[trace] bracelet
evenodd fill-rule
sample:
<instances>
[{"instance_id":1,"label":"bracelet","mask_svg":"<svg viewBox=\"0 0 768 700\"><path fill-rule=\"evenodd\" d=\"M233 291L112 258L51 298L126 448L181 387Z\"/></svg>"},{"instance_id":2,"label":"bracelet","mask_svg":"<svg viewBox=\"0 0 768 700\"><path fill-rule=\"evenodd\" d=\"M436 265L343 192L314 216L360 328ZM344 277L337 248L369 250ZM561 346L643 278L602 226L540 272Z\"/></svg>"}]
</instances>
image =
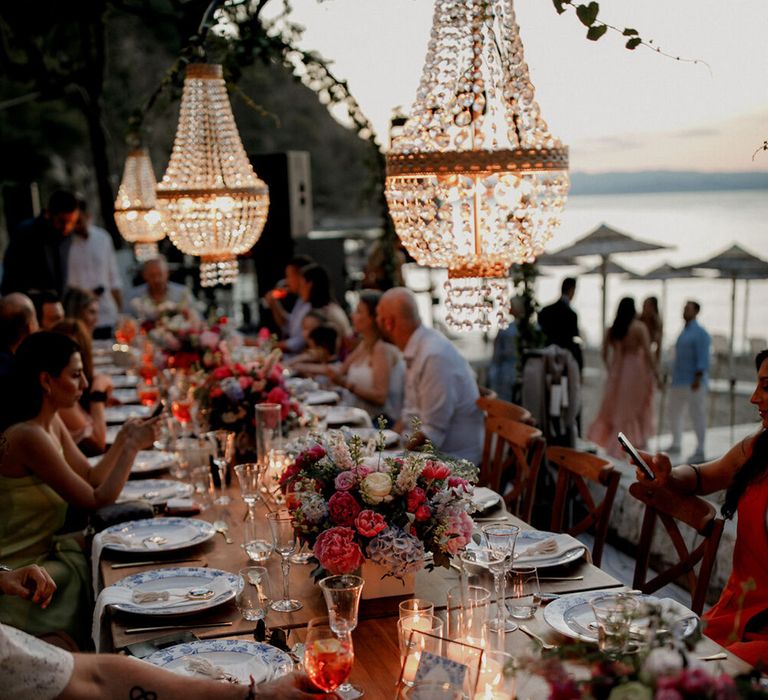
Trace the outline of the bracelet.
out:
<instances>
[{"instance_id":1,"label":"bracelet","mask_svg":"<svg viewBox=\"0 0 768 700\"><path fill-rule=\"evenodd\" d=\"M696 479L695 486L692 494L697 494L701 486L701 479L700 468L696 465L690 464L689 467L694 471Z\"/></svg>"}]
</instances>

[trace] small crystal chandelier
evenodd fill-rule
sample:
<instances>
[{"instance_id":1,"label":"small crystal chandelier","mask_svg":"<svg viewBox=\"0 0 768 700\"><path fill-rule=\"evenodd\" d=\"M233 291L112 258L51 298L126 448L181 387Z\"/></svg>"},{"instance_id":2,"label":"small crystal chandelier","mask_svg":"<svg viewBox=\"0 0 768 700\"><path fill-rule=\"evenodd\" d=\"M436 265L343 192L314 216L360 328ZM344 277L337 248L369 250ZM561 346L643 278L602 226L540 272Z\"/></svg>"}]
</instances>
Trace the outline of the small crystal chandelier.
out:
<instances>
[{"instance_id":1,"label":"small crystal chandelier","mask_svg":"<svg viewBox=\"0 0 768 700\"><path fill-rule=\"evenodd\" d=\"M238 273L237 255L245 253L257 242L266 221L269 202L267 185L257 177L248 159L235 123L223 78L221 65L198 63L187 67L174 146L166 172L157 189L158 204L171 242L184 253L201 257L200 276L202 287L234 283Z\"/></svg>"},{"instance_id":2,"label":"small crystal chandelier","mask_svg":"<svg viewBox=\"0 0 768 700\"><path fill-rule=\"evenodd\" d=\"M165 237L165 231L161 224L161 217L156 208L156 196L155 192L157 184L149 153L145 148L130 150L126 159L122 180L117 193L114 216L119 231L125 240L134 244L134 251L137 259L142 262L158 255L157 242Z\"/></svg>"},{"instance_id":3,"label":"small crystal chandelier","mask_svg":"<svg viewBox=\"0 0 768 700\"><path fill-rule=\"evenodd\" d=\"M507 322L509 308L509 267L515 263L534 261L558 225L568 188L568 150L549 131L536 103L511 0L436 0L432 29L419 89L408 120L393 140L387 159L386 197L395 228L409 253L423 266L447 268L447 325L459 330L484 329Z\"/></svg>"}]
</instances>

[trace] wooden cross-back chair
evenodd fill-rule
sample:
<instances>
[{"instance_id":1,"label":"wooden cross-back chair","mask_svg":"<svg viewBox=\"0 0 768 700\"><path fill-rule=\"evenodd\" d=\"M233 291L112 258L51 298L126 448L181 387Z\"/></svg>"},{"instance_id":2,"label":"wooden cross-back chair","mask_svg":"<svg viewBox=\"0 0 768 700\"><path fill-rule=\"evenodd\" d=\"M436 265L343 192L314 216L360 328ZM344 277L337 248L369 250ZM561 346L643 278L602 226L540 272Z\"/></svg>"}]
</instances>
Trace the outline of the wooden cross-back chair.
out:
<instances>
[{"instance_id":1,"label":"wooden cross-back chair","mask_svg":"<svg viewBox=\"0 0 768 700\"><path fill-rule=\"evenodd\" d=\"M592 551L592 559L595 566L600 566L612 508L621 475L610 462L595 455L564 447L552 446L547 448L546 455L548 462L557 467L557 477L550 529L554 532L565 532L575 536L593 528L594 534L594 543ZM569 494L574 492L578 495L587 512L584 517L564 530L564 524ZM588 482L600 484L604 489L603 497L597 503L590 489Z\"/></svg>"},{"instance_id":2,"label":"wooden cross-back chair","mask_svg":"<svg viewBox=\"0 0 768 700\"><path fill-rule=\"evenodd\" d=\"M681 495L664 488L654 488L635 482L630 486L629 493L645 505L645 510L638 549L633 586L645 593L653 592L683 575L687 577L692 598L691 610L697 614L701 614L705 602L710 579L725 521L718 517L713 505L694 495ZM657 520L661 521L672 542L678 557L678 562L652 579L647 580L652 540ZM703 538L697 546L689 550L678 525L678 521L687 524ZM693 568L700 562L698 576Z\"/></svg>"},{"instance_id":3,"label":"wooden cross-back chair","mask_svg":"<svg viewBox=\"0 0 768 700\"><path fill-rule=\"evenodd\" d=\"M533 426L534 422L532 415L528 410L521 406L489 395L482 395L476 402L477 406L482 410L487 417L507 418Z\"/></svg>"},{"instance_id":4,"label":"wooden cross-back chair","mask_svg":"<svg viewBox=\"0 0 768 700\"><path fill-rule=\"evenodd\" d=\"M480 471L480 483L502 494L509 510L527 522L531 519L536 483L546 444L539 430L510 418L486 413L484 448ZM477 404L482 408L482 404L480 399Z\"/></svg>"}]
</instances>

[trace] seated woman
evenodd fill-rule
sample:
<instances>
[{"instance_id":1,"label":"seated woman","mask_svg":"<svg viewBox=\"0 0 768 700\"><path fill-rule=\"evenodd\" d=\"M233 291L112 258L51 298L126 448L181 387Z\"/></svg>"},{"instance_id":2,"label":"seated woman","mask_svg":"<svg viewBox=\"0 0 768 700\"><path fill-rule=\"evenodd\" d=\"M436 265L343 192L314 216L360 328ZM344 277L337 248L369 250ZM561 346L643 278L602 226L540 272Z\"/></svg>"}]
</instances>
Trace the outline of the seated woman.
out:
<instances>
[{"instance_id":1,"label":"seated woman","mask_svg":"<svg viewBox=\"0 0 768 700\"><path fill-rule=\"evenodd\" d=\"M352 315L353 328L360 338L360 342L339 367L325 367L327 377L347 391L346 403L362 408L374 419L382 415L389 421L396 420L401 412L404 387L404 365L401 354L395 346L384 341L381 337L376 320L376 310L382 293L374 290L365 290L360 293L359 303Z\"/></svg>"},{"instance_id":2,"label":"seated woman","mask_svg":"<svg viewBox=\"0 0 768 700\"><path fill-rule=\"evenodd\" d=\"M26 338L16 351L12 376L13 404L4 406L3 433L0 440L0 563L16 568L35 563L45 568L57 584L57 590L48 608L42 611L25 599L4 599L0 608L0 622L12 625L36 636L65 631L82 647L89 645L89 632L92 609L90 576L85 556L75 536L56 536L65 519L68 505L90 510L113 503L123 488L137 452L153 444L158 419L128 421L120 431L113 445L96 466L92 467L78 448L58 415L60 409L73 406L87 387L78 345L64 334L41 331Z\"/></svg>"},{"instance_id":3,"label":"seated woman","mask_svg":"<svg viewBox=\"0 0 768 700\"><path fill-rule=\"evenodd\" d=\"M106 448L107 427L104 408L112 393L112 381L110 375L94 374L90 334L81 321L69 318L56 324L51 330L68 336L79 345L83 367L83 371L88 387L83 393L79 401L72 406L59 409L59 415L72 436L73 440L86 455L102 454Z\"/></svg>"},{"instance_id":4,"label":"seated woman","mask_svg":"<svg viewBox=\"0 0 768 700\"><path fill-rule=\"evenodd\" d=\"M680 493L706 495L725 489L726 493L722 511L724 517L731 518L738 511L737 534L733 554L732 572L718 602L703 616L706 635L752 665L768 657L768 522L765 517L768 512L768 350L764 350L755 357L759 380L750 401L758 408L761 421L761 429L732 447L723 457L700 465L682 465L672 468L668 456L663 453L652 455L640 452L657 477L655 481L647 481L638 469L638 479L649 487L664 486Z\"/></svg>"},{"instance_id":5,"label":"seated woman","mask_svg":"<svg viewBox=\"0 0 768 700\"><path fill-rule=\"evenodd\" d=\"M99 299L95 294L87 290L71 287L65 291L63 302L65 313L67 318L76 319L83 323L89 335L92 336L95 329L98 324L99 314Z\"/></svg>"},{"instance_id":6,"label":"seated woman","mask_svg":"<svg viewBox=\"0 0 768 700\"><path fill-rule=\"evenodd\" d=\"M312 310L318 311L323 314L327 322L335 326L342 342L351 334L351 327L346 314L339 304L334 300L329 275L323 266L312 264L301 269L301 279L299 285L299 295L302 300L309 303Z\"/></svg>"}]
</instances>

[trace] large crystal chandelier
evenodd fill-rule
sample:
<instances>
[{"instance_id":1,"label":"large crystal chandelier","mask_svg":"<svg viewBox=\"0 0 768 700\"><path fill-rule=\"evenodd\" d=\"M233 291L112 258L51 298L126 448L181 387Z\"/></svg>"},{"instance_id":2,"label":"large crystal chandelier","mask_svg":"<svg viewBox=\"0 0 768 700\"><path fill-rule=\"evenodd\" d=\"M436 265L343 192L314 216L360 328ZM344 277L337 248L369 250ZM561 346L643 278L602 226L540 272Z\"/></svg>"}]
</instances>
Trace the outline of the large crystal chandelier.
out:
<instances>
[{"instance_id":1,"label":"large crystal chandelier","mask_svg":"<svg viewBox=\"0 0 768 700\"><path fill-rule=\"evenodd\" d=\"M139 262L158 256L157 242L165 237L165 231L161 224L161 217L156 208L156 179L148 151L142 147L129 152L125 164L122 180L118 190L115 206L114 218L119 231L125 240L134 244L134 251Z\"/></svg>"},{"instance_id":2,"label":"large crystal chandelier","mask_svg":"<svg viewBox=\"0 0 768 700\"><path fill-rule=\"evenodd\" d=\"M171 157L165 174L157 189L158 202L170 239L182 252L201 257L200 276L202 287L233 283L238 273L237 255L247 252L257 242L266 221L269 202L267 185L256 175L247 157L234 120L220 64L190 64L186 72L177 131Z\"/></svg>"},{"instance_id":3,"label":"large crystal chandelier","mask_svg":"<svg viewBox=\"0 0 768 700\"><path fill-rule=\"evenodd\" d=\"M509 305L509 268L514 263L534 261L558 225L568 188L568 150L549 131L535 100L511 0L436 0L433 24L420 85L409 118L393 140L387 159L386 195L395 228L409 253L423 266L447 268L447 323L458 330L485 329L507 322Z\"/></svg>"}]
</instances>

